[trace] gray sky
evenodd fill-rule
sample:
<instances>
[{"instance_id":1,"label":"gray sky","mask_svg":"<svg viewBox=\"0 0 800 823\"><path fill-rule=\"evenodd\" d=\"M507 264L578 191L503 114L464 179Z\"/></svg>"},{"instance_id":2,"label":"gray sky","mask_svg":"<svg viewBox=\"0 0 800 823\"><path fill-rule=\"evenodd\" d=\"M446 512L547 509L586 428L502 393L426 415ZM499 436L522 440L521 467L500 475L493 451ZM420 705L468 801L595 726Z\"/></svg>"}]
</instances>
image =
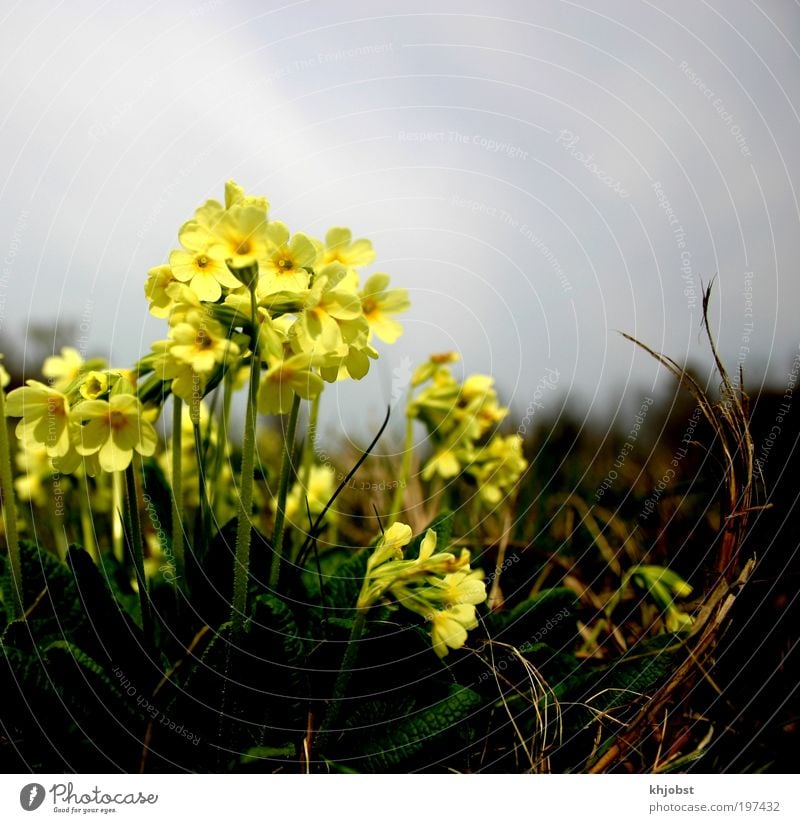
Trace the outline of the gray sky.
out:
<instances>
[{"instance_id":1,"label":"gray sky","mask_svg":"<svg viewBox=\"0 0 800 823\"><path fill-rule=\"evenodd\" d=\"M681 361L709 362L700 333L700 279L718 278L712 317L723 355L735 367L740 361L757 385L766 371L777 385L784 383L798 345L800 214L794 183L800 170L800 8L796 2L675 2L429 2L240 2L217 0L140 4L112 2L3 3L0 30L0 144L3 172L0 181L0 329L24 343L28 318L80 323L78 346L126 365L164 334L164 323L148 316L142 289L147 268L166 260L180 224L229 177L272 200L271 216L318 237L331 225L346 224L376 244L377 264L412 294L405 334L359 386L347 385L326 401L325 420L352 433L375 421L391 392L392 370L436 350L460 350L466 371L491 371L505 400L524 412L547 370L558 370L557 388L538 392L546 413L556 413L567 395L581 414L613 411L621 401L637 409L642 395L669 384L653 363L613 331L626 330Z\"/></svg>"}]
</instances>

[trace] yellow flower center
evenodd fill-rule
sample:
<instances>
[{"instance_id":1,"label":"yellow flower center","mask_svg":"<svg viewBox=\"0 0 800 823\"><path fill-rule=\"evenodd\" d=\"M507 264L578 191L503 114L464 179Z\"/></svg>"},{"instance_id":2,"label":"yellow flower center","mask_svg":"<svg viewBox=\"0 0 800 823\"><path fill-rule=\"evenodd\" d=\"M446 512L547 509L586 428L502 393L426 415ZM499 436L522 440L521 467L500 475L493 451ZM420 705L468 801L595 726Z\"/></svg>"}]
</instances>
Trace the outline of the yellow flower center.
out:
<instances>
[{"instance_id":1,"label":"yellow flower center","mask_svg":"<svg viewBox=\"0 0 800 823\"><path fill-rule=\"evenodd\" d=\"M64 417L66 413L63 398L59 397L51 396L47 398L47 411L49 416Z\"/></svg>"},{"instance_id":2,"label":"yellow flower center","mask_svg":"<svg viewBox=\"0 0 800 823\"><path fill-rule=\"evenodd\" d=\"M286 273L294 268L294 263L292 259L288 257L280 257L276 262L277 267L282 270L282 273Z\"/></svg>"},{"instance_id":3,"label":"yellow flower center","mask_svg":"<svg viewBox=\"0 0 800 823\"><path fill-rule=\"evenodd\" d=\"M196 264L198 268L203 269L207 267L209 263L209 259L205 254L199 255L196 259Z\"/></svg>"},{"instance_id":4,"label":"yellow flower center","mask_svg":"<svg viewBox=\"0 0 800 823\"><path fill-rule=\"evenodd\" d=\"M112 410L109 414L109 426L113 431L118 431L126 427L129 421L127 415L118 410Z\"/></svg>"},{"instance_id":5,"label":"yellow flower center","mask_svg":"<svg viewBox=\"0 0 800 823\"><path fill-rule=\"evenodd\" d=\"M251 252L252 248L252 244L249 238L243 238L236 244L235 250L238 255L247 255Z\"/></svg>"},{"instance_id":6,"label":"yellow flower center","mask_svg":"<svg viewBox=\"0 0 800 823\"><path fill-rule=\"evenodd\" d=\"M279 384L289 380L294 376L295 372L291 367L281 366L276 368L270 377L273 381Z\"/></svg>"},{"instance_id":7,"label":"yellow flower center","mask_svg":"<svg viewBox=\"0 0 800 823\"><path fill-rule=\"evenodd\" d=\"M373 315L377 312L379 308L378 303L375 299L370 297L365 299L362 303L362 309L365 316L369 317Z\"/></svg>"},{"instance_id":8,"label":"yellow flower center","mask_svg":"<svg viewBox=\"0 0 800 823\"><path fill-rule=\"evenodd\" d=\"M201 350L206 350L212 348L214 345L214 341L205 329L200 329L196 335L195 342L196 347Z\"/></svg>"}]
</instances>

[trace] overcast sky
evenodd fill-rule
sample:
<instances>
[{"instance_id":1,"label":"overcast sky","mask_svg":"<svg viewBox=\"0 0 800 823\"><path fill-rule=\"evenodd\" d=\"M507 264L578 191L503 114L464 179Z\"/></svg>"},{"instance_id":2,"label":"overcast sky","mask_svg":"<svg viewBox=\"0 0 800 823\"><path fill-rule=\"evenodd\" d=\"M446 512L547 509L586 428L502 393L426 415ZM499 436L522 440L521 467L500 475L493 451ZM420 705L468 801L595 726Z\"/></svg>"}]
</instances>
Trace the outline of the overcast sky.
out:
<instances>
[{"instance_id":1,"label":"overcast sky","mask_svg":"<svg viewBox=\"0 0 800 823\"><path fill-rule=\"evenodd\" d=\"M743 364L753 390L767 372L776 385L784 384L800 339L800 214L794 182L800 171L800 8L796 2L670 0L570 3L451 0L254 2L33 2L3 3L0 27L0 254L0 329L24 345L28 320L75 323L80 348L127 365L164 334L164 323L148 316L142 291L146 270L166 259L180 225L207 196L220 197L227 177L271 199L271 216L318 237L335 224L372 239L379 254L374 269L387 271L413 298L403 338L384 355L365 381L330 399L325 418L351 432L377 419L391 392L392 370L436 351L458 349L467 371L492 371L506 400L523 413L547 373L557 388L538 393L547 413L557 413L566 396L580 414L607 413L666 385L653 363L615 332L624 329L680 361L709 362L700 333L700 282L718 276L712 321L728 363Z\"/></svg>"}]
</instances>

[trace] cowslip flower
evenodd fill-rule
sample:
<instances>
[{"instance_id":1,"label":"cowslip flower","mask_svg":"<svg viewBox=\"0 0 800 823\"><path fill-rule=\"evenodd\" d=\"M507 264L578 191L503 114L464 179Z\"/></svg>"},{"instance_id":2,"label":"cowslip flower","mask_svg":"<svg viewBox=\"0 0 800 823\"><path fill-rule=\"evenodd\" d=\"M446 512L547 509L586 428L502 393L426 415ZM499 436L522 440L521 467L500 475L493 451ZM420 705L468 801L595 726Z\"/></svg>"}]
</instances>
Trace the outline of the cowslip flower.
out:
<instances>
[{"instance_id":1,"label":"cowslip flower","mask_svg":"<svg viewBox=\"0 0 800 823\"><path fill-rule=\"evenodd\" d=\"M237 289L241 284L229 269L225 261L224 248L213 233L196 221L189 221L179 230L179 240L184 249L171 252L169 262L174 279L180 282L186 282L201 302L216 302L222 295L222 288Z\"/></svg>"},{"instance_id":2,"label":"cowslip flower","mask_svg":"<svg viewBox=\"0 0 800 823\"><path fill-rule=\"evenodd\" d=\"M0 352L0 389L5 389L9 384L11 380L9 375L2 362L4 355Z\"/></svg>"},{"instance_id":3,"label":"cowslip flower","mask_svg":"<svg viewBox=\"0 0 800 823\"><path fill-rule=\"evenodd\" d=\"M177 282L170 265L164 264L151 268L148 272L148 277L144 287L145 295L149 302L149 311L155 317L163 319L169 316L173 303L173 299L168 290L171 285Z\"/></svg>"},{"instance_id":4,"label":"cowslip flower","mask_svg":"<svg viewBox=\"0 0 800 823\"><path fill-rule=\"evenodd\" d=\"M303 309L291 330L299 350L310 352L317 351L331 351L361 336L363 343L367 343L360 301L355 293L338 287L346 271L336 263L320 271L312 287L300 296Z\"/></svg>"},{"instance_id":5,"label":"cowslip flower","mask_svg":"<svg viewBox=\"0 0 800 823\"><path fill-rule=\"evenodd\" d=\"M529 464L522 454L522 439L517 433L506 436L494 436L488 444L477 452L466 470L476 480L479 490L479 499L492 506L499 504L509 493Z\"/></svg>"},{"instance_id":6,"label":"cowslip flower","mask_svg":"<svg viewBox=\"0 0 800 823\"><path fill-rule=\"evenodd\" d=\"M107 392L109 388L109 384L108 373L92 370L86 375L79 388L80 394L84 399L97 399Z\"/></svg>"},{"instance_id":7,"label":"cowslip flower","mask_svg":"<svg viewBox=\"0 0 800 823\"><path fill-rule=\"evenodd\" d=\"M46 358L42 367L42 374L50 381L53 388L63 391L78 377L84 364L83 358L75 348L69 347L63 347L59 355L53 355Z\"/></svg>"},{"instance_id":8,"label":"cowslip flower","mask_svg":"<svg viewBox=\"0 0 800 823\"><path fill-rule=\"evenodd\" d=\"M22 418L16 428L16 435L20 440L44 444L50 457L65 455L70 450L69 421L70 405L66 395L36 380L28 380L26 386L16 389L9 393L6 402L6 416Z\"/></svg>"},{"instance_id":9,"label":"cowslip flower","mask_svg":"<svg viewBox=\"0 0 800 823\"><path fill-rule=\"evenodd\" d=\"M458 557L449 551L437 552L437 534L429 528L420 544L419 556L415 559L403 559L403 548L411 541L411 530L406 524L394 523L381 537L368 561L364 580L357 604L358 609L364 611L383 599L389 599L424 618L432 624L431 635L433 648L438 657L443 657L452 649L461 648L467 640L467 631L478 626L476 606L486 600L486 593L481 571L469 569L470 554L463 549Z\"/></svg>"},{"instance_id":10,"label":"cowslip flower","mask_svg":"<svg viewBox=\"0 0 800 823\"><path fill-rule=\"evenodd\" d=\"M254 205L233 205L230 209L226 210L213 225L212 230L217 242L212 248L215 255L224 260L230 260L234 267L244 267L266 258L270 245L267 234L268 223L265 211Z\"/></svg>"},{"instance_id":11,"label":"cowslip flower","mask_svg":"<svg viewBox=\"0 0 800 823\"><path fill-rule=\"evenodd\" d=\"M182 321L171 327L169 334L170 341L169 354L178 361L190 366L196 374L208 375L219 365L234 361L240 354L239 346L227 337L222 326L213 319L200 312L188 312Z\"/></svg>"},{"instance_id":12,"label":"cowslip flower","mask_svg":"<svg viewBox=\"0 0 800 823\"><path fill-rule=\"evenodd\" d=\"M360 293L361 307L371 331L384 342L392 344L401 336L403 329L400 323L393 319L390 315L407 311L410 307L410 303L406 289L387 289L391 278L386 274L374 274L366 282Z\"/></svg>"},{"instance_id":13,"label":"cowslip flower","mask_svg":"<svg viewBox=\"0 0 800 823\"><path fill-rule=\"evenodd\" d=\"M290 411L295 394L305 399L312 399L319 395L323 388L323 380L313 369L320 359L308 354L296 354L272 364L261 378L258 395L258 409L261 414L284 414Z\"/></svg>"},{"instance_id":14,"label":"cowslip flower","mask_svg":"<svg viewBox=\"0 0 800 823\"><path fill-rule=\"evenodd\" d=\"M260 276L257 288L257 298L261 300L276 292L288 291L295 292L304 290L308 287L310 276L307 269L313 267L317 254L314 244L306 234L298 233L291 236L286 225L276 221L269 224L266 231L269 247L268 251L260 261Z\"/></svg>"},{"instance_id":15,"label":"cowslip flower","mask_svg":"<svg viewBox=\"0 0 800 823\"><path fill-rule=\"evenodd\" d=\"M77 405L73 413L80 426L79 434L80 440L76 448L78 453L84 455L97 454L103 470L109 472L124 470L130 465L134 450L145 457L154 454L157 443L156 431L150 422L144 419L140 402L134 395L116 394L105 400L88 400Z\"/></svg>"},{"instance_id":16,"label":"cowslip flower","mask_svg":"<svg viewBox=\"0 0 800 823\"><path fill-rule=\"evenodd\" d=\"M462 648L468 638L468 631L477 627L478 622L474 605L462 604L434 611L431 616L431 631L433 648L438 657L442 658L446 656L451 649L456 650Z\"/></svg>"},{"instance_id":17,"label":"cowslip flower","mask_svg":"<svg viewBox=\"0 0 800 823\"><path fill-rule=\"evenodd\" d=\"M358 268L371 264L375 258L375 254L371 241L364 239L352 240L352 233L350 229L345 227L333 227L326 233L325 244L320 256L319 264L323 265L334 262L340 263L348 268Z\"/></svg>"}]
</instances>

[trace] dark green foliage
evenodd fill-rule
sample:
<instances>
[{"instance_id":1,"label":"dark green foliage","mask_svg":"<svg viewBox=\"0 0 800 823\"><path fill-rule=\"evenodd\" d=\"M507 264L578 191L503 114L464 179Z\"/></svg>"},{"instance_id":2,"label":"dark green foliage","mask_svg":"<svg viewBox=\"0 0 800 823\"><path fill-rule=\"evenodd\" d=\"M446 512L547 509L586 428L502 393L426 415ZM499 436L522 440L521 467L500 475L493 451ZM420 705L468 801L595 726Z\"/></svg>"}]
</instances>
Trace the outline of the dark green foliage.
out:
<instances>
[{"instance_id":1,"label":"dark green foliage","mask_svg":"<svg viewBox=\"0 0 800 823\"><path fill-rule=\"evenodd\" d=\"M470 689L453 684L436 699L408 696L393 700L380 698L361 704L349 714L347 724L351 731L346 750L336 759L337 763L363 771L390 772L409 768L409 762L435 743L435 749L446 754L450 745L455 751L466 743L465 734L470 726L471 715L479 709L483 702L480 695ZM422 768L432 765L430 754L419 763Z\"/></svg>"}]
</instances>

